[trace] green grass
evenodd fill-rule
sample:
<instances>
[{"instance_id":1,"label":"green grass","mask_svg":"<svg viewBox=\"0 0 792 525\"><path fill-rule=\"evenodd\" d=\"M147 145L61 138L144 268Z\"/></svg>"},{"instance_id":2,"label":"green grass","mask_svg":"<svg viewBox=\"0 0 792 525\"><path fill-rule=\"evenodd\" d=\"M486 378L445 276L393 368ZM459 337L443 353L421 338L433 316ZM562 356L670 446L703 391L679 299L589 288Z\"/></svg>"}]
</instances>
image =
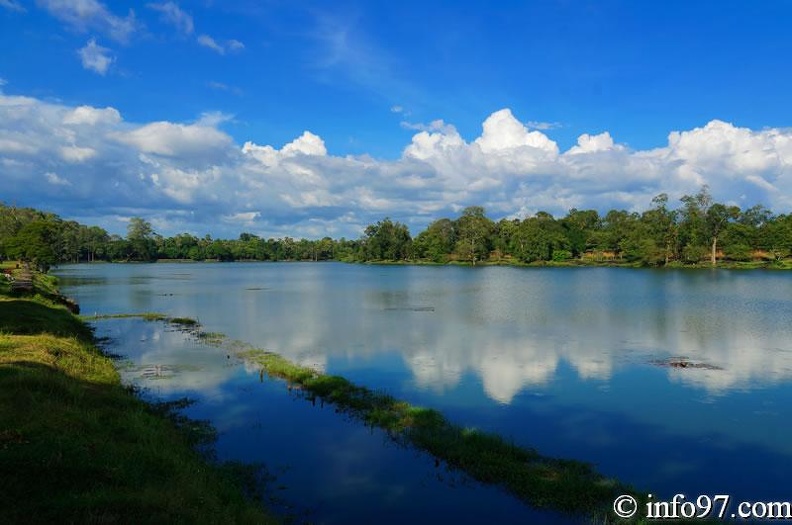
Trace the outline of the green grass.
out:
<instances>
[{"instance_id":1,"label":"green grass","mask_svg":"<svg viewBox=\"0 0 792 525\"><path fill-rule=\"evenodd\" d=\"M543 457L534 450L517 446L497 435L459 426L449 422L440 412L427 408L413 407L386 394L356 385L341 377L323 374L313 369L295 364L276 354L257 350L248 350L237 353L240 357L261 366L263 373L286 380L292 390L315 402L317 398L325 402L332 403L342 411L374 427L382 428L396 441L425 451L482 482L499 485L532 506L588 515L603 519L609 518L610 506L617 495L636 492L629 487L599 474L588 464L577 461Z\"/></svg>"},{"instance_id":2,"label":"green grass","mask_svg":"<svg viewBox=\"0 0 792 525\"><path fill-rule=\"evenodd\" d=\"M239 481L249 481L252 470L230 465L225 467L213 465L194 447L210 443L214 432L207 424L190 420L178 414L179 404L153 406L142 401L122 385L112 362L94 346L90 330L66 309L39 296L22 298L0 297L0 523L186 523L274 523L259 504L244 497Z\"/></svg>"},{"instance_id":3,"label":"green grass","mask_svg":"<svg viewBox=\"0 0 792 525\"><path fill-rule=\"evenodd\" d=\"M166 315L154 312L145 312L141 313L132 313L110 314L104 314L86 315L80 316L80 319L85 321L100 320L115 319L138 318L150 321L163 321L169 319Z\"/></svg>"}]
</instances>

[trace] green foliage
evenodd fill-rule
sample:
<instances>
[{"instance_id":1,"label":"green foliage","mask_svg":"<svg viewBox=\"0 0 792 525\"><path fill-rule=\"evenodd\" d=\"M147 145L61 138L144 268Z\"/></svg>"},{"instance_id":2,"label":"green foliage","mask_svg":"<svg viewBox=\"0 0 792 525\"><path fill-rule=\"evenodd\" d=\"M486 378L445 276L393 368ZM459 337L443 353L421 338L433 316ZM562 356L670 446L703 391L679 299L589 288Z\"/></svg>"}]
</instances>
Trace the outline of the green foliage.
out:
<instances>
[{"instance_id":1,"label":"green foliage","mask_svg":"<svg viewBox=\"0 0 792 525\"><path fill-rule=\"evenodd\" d=\"M457 237L455 251L459 259L469 261L474 265L479 261L487 259L492 246L491 237L495 227L494 223L486 217L484 208L479 206L472 206L464 209L461 215L457 220L454 227Z\"/></svg>"},{"instance_id":2,"label":"green foliage","mask_svg":"<svg viewBox=\"0 0 792 525\"><path fill-rule=\"evenodd\" d=\"M42 219L36 219L22 226L16 234L8 239L4 243L6 254L11 258L31 262L43 271L47 271L57 260L55 249L55 225L49 221Z\"/></svg>"},{"instance_id":3,"label":"green foliage","mask_svg":"<svg viewBox=\"0 0 792 525\"><path fill-rule=\"evenodd\" d=\"M363 260L374 260L397 261L406 260L410 258L412 251L412 239L407 227L399 222L392 222L388 217L374 225L368 226L365 231L365 236L361 244Z\"/></svg>"},{"instance_id":4,"label":"green foliage","mask_svg":"<svg viewBox=\"0 0 792 525\"><path fill-rule=\"evenodd\" d=\"M640 214L624 210L611 210L602 217L596 210L572 210L559 220L544 211L523 219L505 218L495 223L486 216L484 208L477 206L466 207L456 219L440 218L432 222L413 239L407 226L387 218L368 226L360 239L266 239L245 231L233 240L213 239L207 235L201 238L185 233L165 238L154 233L150 223L138 216L130 220L127 237L109 235L101 228L84 226L43 212L0 205L0 259L19 258L44 268L57 263L101 260L114 261L148 261L156 259L236 261L376 261L444 263L533 263L584 264L588 262L656 266L699 264L707 259L715 265L720 257L727 261L779 263L792 254L792 215L776 215L759 204L745 210L715 202L705 185L697 194L682 196L679 209L671 209L668 196L662 193L653 198L649 209Z\"/></svg>"},{"instance_id":5,"label":"green foliage","mask_svg":"<svg viewBox=\"0 0 792 525\"><path fill-rule=\"evenodd\" d=\"M527 262L554 260L554 251L564 249L566 252L567 241L564 235L562 226L549 214L545 212L538 212L535 216L522 221L517 228L511 244L512 252L520 261Z\"/></svg>"},{"instance_id":6,"label":"green foliage","mask_svg":"<svg viewBox=\"0 0 792 525\"><path fill-rule=\"evenodd\" d=\"M427 229L421 232L415 240L414 244L416 256L422 259L426 259L438 263L443 263L448 261L449 256L453 251L456 245L457 235L455 228L454 222L447 218L443 218L435 221L430 224Z\"/></svg>"}]
</instances>

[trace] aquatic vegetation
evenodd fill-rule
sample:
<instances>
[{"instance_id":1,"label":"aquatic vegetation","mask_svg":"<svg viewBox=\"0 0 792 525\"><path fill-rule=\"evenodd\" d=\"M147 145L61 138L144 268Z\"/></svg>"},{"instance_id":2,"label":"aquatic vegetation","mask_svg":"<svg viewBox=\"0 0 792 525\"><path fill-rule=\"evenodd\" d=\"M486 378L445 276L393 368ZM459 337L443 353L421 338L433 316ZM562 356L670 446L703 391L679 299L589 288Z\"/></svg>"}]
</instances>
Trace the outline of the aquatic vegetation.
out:
<instances>
[{"instance_id":1,"label":"aquatic vegetation","mask_svg":"<svg viewBox=\"0 0 792 525\"><path fill-rule=\"evenodd\" d=\"M142 313L131 313L109 314L104 314L84 315L79 317L85 321L115 319L138 318L150 321L162 321L168 319L166 315L154 312L146 312Z\"/></svg>"},{"instance_id":2,"label":"aquatic vegetation","mask_svg":"<svg viewBox=\"0 0 792 525\"><path fill-rule=\"evenodd\" d=\"M191 318L181 317L176 317L174 318L169 318L166 320L170 323L187 327L192 327L197 325L200 323L196 320Z\"/></svg>"}]
</instances>

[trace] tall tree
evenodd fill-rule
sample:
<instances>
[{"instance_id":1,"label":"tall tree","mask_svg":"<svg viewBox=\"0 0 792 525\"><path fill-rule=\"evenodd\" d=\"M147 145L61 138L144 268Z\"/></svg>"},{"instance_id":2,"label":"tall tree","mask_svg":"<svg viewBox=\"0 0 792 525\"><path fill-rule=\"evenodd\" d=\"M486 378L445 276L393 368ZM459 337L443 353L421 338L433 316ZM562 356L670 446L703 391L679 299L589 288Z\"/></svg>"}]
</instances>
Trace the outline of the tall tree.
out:
<instances>
[{"instance_id":1,"label":"tall tree","mask_svg":"<svg viewBox=\"0 0 792 525\"><path fill-rule=\"evenodd\" d=\"M590 246L593 234L601 227L601 221L597 210L578 210L574 208L560 221L568 241L569 249L573 257L578 257L587 250Z\"/></svg>"},{"instance_id":2,"label":"tall tree","mask_svg":"<svg viewBox=\"0 0 792 525\"><path fill-rule=\"evenodd\" d=\"M735 219L739 216L739 208L735 206L728 206L714 202L707 185L704 185L698 193L692 196L686 195L680 198L684 205L681 213L683 217L681 226L686 235L686 249L695 259L708 250L710 254L710 261L712 266L717 265L717 250L718 240L728 222Z\"/></svg>"},{"instance_id":3,"label":"tall tree","mask_svg":"<svg viewBox=\"0 0 792 525\"><path fill-rule=\"evenodd\" d=\"M366 228L362 246L365 260L386 260L395 261L408 259L411 253L412 238L406 225L386 218Z\"/></svg>"},{"instance_id":4,"label":"tall tree","mask_svg":"<svg viewBox=\"0 0 792 525\"><path fill-rule=\"evenodd\" d=\"M423 231L419 233L414 242L416 255L421 258L425 258L438 263L447 262L448 255L452 253L456 244L457 236L454 222L447 218L443 218L434 221Z\"/></svg>"},{"instance_id":5,"label":"tall tree","mask_svg":"<svg viewBox=\"0 0 792 525\"><path fill-rule=\"evenodd\" d=\"M474 266L477 261L486 259L490 251L491 241L490 237L494 228L494 224L490 219L486 217L484 208L480 206L471 206L464 209L460 217L457 219L455 229L458 233L456 248L457 253L463 260L469 260Z\"/></svg>"},{"instance_id":6,"label":"tall tree","mask_svg":"<svg viewBox=\"0 0 792 525\"><path fill-rule=\"evenodd\" d=\"M675 256L676 252L676 245L678 236L677 227L677 212L668 209L668 195L663 193L654 197L652 200L653 207L642 214L641 221L645 226L648 233L652 240L656 250L660 249L662 253L662 260L664 265L668 265L671 258Z\"/></svg>"},{"instance_id":7,"label":"tall tree","mask_svg":"<svg viewBox=\"0 0 792 525\"><path fill-rule=\"evenodd\" d=\"M544 261L554 260L554 251L564 249L567 241L561 224L549 213L540 211L533 217L527 218L519 224L512 241L512 253L523 262Z\"/></svg>"},{"instance_id":8,"label":"tall tree","mask_svg":"<svg viewBox=\"0 0 792 525\"><path fill-rule=\"evenodd\" d=\"M139 217L132 217L129 222L127 229L127 239L130 244L132 252L132 258L143 261L149 261L153 259L156 253L153 228L149 222Z\"/></svg>"},{"instance_id":9,"label":"tall tree","mask_svg":"<svg viewBox=\"0 0 792 525\"><path fill-rule=\"evenodd\" d=\"M52 265L58 262L57 254L55 250L57 235L57 229L54 221L42 218L26 223L6 244L6 251L11 258L31 262L43 272L47 272Z\"/></svg>"}]
</instances>

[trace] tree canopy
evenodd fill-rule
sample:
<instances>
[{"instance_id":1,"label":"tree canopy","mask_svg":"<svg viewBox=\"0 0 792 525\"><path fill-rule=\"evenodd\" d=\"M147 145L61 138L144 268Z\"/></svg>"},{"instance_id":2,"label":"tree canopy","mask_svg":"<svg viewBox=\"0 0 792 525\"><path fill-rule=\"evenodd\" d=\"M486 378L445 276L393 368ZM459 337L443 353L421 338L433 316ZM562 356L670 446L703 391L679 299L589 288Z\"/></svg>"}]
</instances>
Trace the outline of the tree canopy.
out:
<instances>
[{"instance_id":1,"label":"tree canopy","mask_svg":"<svg viewBox=\"0 0 792 525\"><path fill-rule=\"evenodd\" d=\"M86 226L43 211L0 204L0 259L26 260L45 268L58 263L102 260L111 261L150 261L158 259L196 260L323 261L327 260L356 261L458 262L474 265L485 262L539 264L550 262L585 263L625 263L651 266L680 265L717 265L719 261L754 261L776 262L792 256L792 215L777 215L760 204L743 210L736 206L715 202L706 186L695 194L682 196L678 207L672 208L667 193L656 196L646 211L609 210L604 216L593 210L572 209L563 217L557 218L543 211L521 218L503 218L495 223L481 206L466 207L456 218L437 218L413 238L407 226L388 217L366 227L360 239L296 239L289 237L266 239L245 231L236 239L226 240L183 233L168 237L159 236L148 221L139 217L130 218L126 237L111 235L99 226Z\"/></svg>"}]
</instances>

